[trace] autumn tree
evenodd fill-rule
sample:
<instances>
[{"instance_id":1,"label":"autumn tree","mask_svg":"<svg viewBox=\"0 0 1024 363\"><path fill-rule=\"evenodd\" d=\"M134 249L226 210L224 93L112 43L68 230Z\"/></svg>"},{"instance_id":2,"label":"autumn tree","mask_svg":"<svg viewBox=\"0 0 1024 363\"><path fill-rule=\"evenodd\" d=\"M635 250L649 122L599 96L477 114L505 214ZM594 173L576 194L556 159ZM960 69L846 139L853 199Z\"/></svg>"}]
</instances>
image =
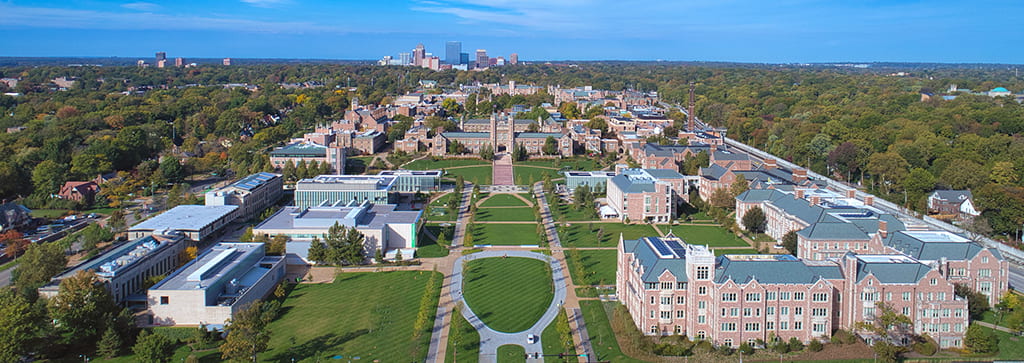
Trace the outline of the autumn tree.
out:
<instances>
[{"instance_id":1,"label":"autumn tree","mask_svg":"<svg viewBox=\"0 0 1024 363\"><path fill-rule=\"evenodd\" d=\"M267 349L271 334L267 326L274 318L277 312L269 308L270 304L258 301L252 303L235 313L224 327L228 334L224 342L219 348L223 359L235 361L255 361L257 354Z\"/></svg>"}]
</instances>

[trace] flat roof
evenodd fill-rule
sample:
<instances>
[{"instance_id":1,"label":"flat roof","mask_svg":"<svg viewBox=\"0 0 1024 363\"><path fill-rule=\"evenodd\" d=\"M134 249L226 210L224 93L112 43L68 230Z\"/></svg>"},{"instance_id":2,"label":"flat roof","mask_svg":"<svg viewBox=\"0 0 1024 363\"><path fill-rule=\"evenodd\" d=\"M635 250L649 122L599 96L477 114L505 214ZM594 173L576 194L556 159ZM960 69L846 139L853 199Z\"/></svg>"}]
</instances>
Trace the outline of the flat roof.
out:
<instances>
[{"instance_id":1,"label":"flat roof","mask_svg":"<svg viewBox=\"0 0 1024 363\"><path fill-rule=\"evenodd\" d=\"M397 178L396 176L380 175L322 175L312 178L299 180L296 184L296 191L302 191L304 187L318 185L329 186L343 188L346 186L351 186L355 189L360 190L367 190L371 188L375 190L389 190Z\"/></svg>"},{"instance_id":2,"label":"flat roof","mask_svg":"<svg viewBox=\"0 0 1024 363\"><path fill-rule=\"evenodd\" d=\"M237 181L228 186L250 191L282 175L266 172L260 172L248 176Z\"/></svg>"},{"instance_id":3,"label":"flat roof","mask_svg":"<svg viewBox=\"0 0 1024 363\"><path fill-rule=\"evenodd\" d=\"M126 270L139 261L144 260L173 243L180 242L179 236L147 236L123 244L113 249L81 263L75 267L57 276L56 279L62 279L73 276L80 271L89 270L94 270L98 276L106 278L116 277L118 273Z\"/></svg>"},{"instance_id":4,"label":"flat roof","mask_svg":"<svg viewBox=\"0 0 1024 363\"><path fill-rule=\"evenodd\" d=\"M180 205L142 222L131 227L129 231L149 230L156 231L172 230L191 231L198 231L205 227L235 211L239 207L234 205L218 206L192 205Z\"/></svg>"},{"instance_id":5,"label":"flat roof","mask_svg":"<svg viewBox=\"0 0 1024 363\"><path fill-rule=\"evenodd\" d=\"M226 277L234 278L235 276L227 276L240 262L250 255L262 250L263 243L219 243L185 265L171 273L168 277L153 286L148 290L204 290Z\"/></svg>"},{"instance_id":6,"label":"flat roof","mask_svg":"<svg viewBox=\"0 0 1024 363\"><path fill-rule=\"evenodd\" d=\"M970 240L959 235L944 231L903 231L903 233L914 238L924 242L971 242Z\"/></svg>"},{"instance_id":7,"label":"flat roof","mask_svg":"<svg viewBox=\"0 0 1024 363\"><path fill-rule=\"evenodd\" d=\"M428 177L439 177L442 175L440 170L409 170L401 169L399 170L388 170L380 171L378 175L385 176L396 176L401 177L405 176Z\"/></svg>"},{"instance_id":8,"label":"flat roof","mask_svg":"<svg viewBox=\"0 0 1024 363\"><path fill-rule=\"evenodd\" d=\"M617 174L615 172L607 171L568 171L564 173L567 177L571 176L572 177L606 177L608 178L613 177Z\"/></svg>"},{"instance_id":9,"label":"flat roof","mask_svg":"<svg viewBox=\"0 0 1024 363\"><path fill-rule=\"evenodd\" d=\"M358 210L361 206L314 207L304 208L291 206L282 208L279 212L268 218L254 228L258 230L269 229L328 229L335 223L352 227L380 228L388 224L415 224L420 218L423 211L395 211L396 205L390 204L368 205L364 213L353 217L355 224L342 222L352 212Z\"/></svg>"}]
</instances>

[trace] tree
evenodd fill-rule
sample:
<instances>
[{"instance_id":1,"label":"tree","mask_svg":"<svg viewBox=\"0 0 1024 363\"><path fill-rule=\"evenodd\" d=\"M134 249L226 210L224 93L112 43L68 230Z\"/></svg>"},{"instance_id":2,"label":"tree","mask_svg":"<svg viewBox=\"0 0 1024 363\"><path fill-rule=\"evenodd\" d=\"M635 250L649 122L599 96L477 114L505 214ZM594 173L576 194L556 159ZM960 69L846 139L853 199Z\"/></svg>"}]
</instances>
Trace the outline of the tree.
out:
<instances>
[{"instance_id":1,"label":"tree","mask_svg":"<svg viewBox=\"0 0 1024 363\"><path fill-rule=\"evenodd\" d=\"M971 324L966 331L964 338L964 346L967 351L978 354L987 354L996 352L998 349L998 337L994 334L986 330L977 324Z\"/></svg>"},{"instance_id":2,"label":"tree","mask_svg":"<svg viewBox=\"0 0 1024 363\"><path fill-rule=\"evenodd\" d=\"M744 226L749 232L756 233L763 233L765 230L766 217L762 209L758 206L754 206L746 212L742 218L742 222Z\"/></svg>"},{"instance_id":3,"label":"tree","mask_svg":"<svg viewBox=\"0 0 1024 363\"><path fill-rule=\"evenodd\" d=\"M495 155L493 146L489 144L484 144L481 148L479 153L481 158L485 160L491 161L494 160Z\"/></svg>"},{"instance_id":4,"label":"tree","mask_svg":"<svg viewBox=\"0 0 1024 363\"><path fill-rule=\"evenodd\" d=\"M57 295L49 301L48 305L51 317L57 322L57 332L65 343L75 345L82 344L89 345L93 344L98 340L105 329L111 322L111 317L117 315L119 310L106 288L91 271L80 271L76 274L61 281Z\"/></svg>"},{"instance_id":5,"label":"tree","mask_svg":"<svg viewBox=\"0 0 1024 363\"><path fill-rule=\"evenodd\" d=\"M864 162L865 154L861 148L854 143L848 141L840 144L828 154L827 161L828 165L835 169L845 176L846 180L850 180L851 174L859 172Z\"/></svg>"},{"instance_id":6,"label":"tree","mask_svg":"<svg viewBox=\"0 0 1024 363\"><path fill-rule=\"evenodd\" d=\"M447 116L452 116L456 115L460 113L462 109L461 105L453 98L445 98L442 102L441 106Z\"/></svg>"},{"instance_id":7,"label":"tree","mask_svg":"<svg viewBox=\"0 0 1024 363\"><path fill-rule=\"evenodd\" d=\"M893 342L897 338L908 337L913 333L912 322L909 317L898 313L889 305L882 302L875 303L874 319L870 322L857 322L854 326L858 329L866 331L877 337L874 343L873 348L880 358L884 361L894 362L898 356L898 354L902 352L902 348L894 345Z\"/></svg>"},{"instance_id":8,"label":"tree","mask_svg":"<svg viewBox=\"0 0 1024 363\"><path fill-rule=\"evenodd\" d=\"M171 339L159 334L154 334L144 330L138 337L137 341L132 350L135 354L135 358L141 362L148 363L165 363L170 362L175 348L175 344Z\"/></svg>"},{"instance_id":9,"label":"tree","mask_svg":"<svg viewBox=\"0 0 1024 363\"><path fill-rule=\"evenodd\" d=\"M542 153L549 155L555 155L558 151L558 143L553 136L547 136L544 144L542 148Z\"/></svg>"},{"instance_id":10,"label":"tree","mask_svg":"<svg viewBox=\"0 0 1024 363\"><path fill-rule=\"evenodd\" d=\"M709 197L711 205L718 208L731 208L735 206L735 198L729 190L724 188L718 188L713 191Z\"/></svg>"},{"instance_id":11,"label":"tree","mask_svg":"<svg viewBox=\"0 0 1024 363\"><path fill-rule=\"evenodd\" d=\"M457 140L452 140L450 144L448 146L448 153L450 154L457 155L461 154L465 152L465 147L462 143Z\"/></svg>"},{"instance_id":12,"label":"tree","mask_svg":"<svg viewBox=\"0 0 1024 363\"><path fill-rule=\"evenodd\" d=\"M160 170L168 183L180 183L184 177L184 171L182 166L178 159L175 157L169 155L164 157L160 164Z\"/></svg>"},{"instance_id":13,"label":"tree","mask_svg":"<svg viewBox=\"0 0 1024 363\"><path fill-rule=\"evenodd\" d=\"M269 255L281 256L285 254L286 250L287 243L290 238L286 235L282 234L278 234L273 237L271 241L266 248L266 254Z\"/></svg>"},{"instance_id":14,"label":"tree","mask_svg":"<svg viewBox=\"0 0 1024 363\"><path fill-rule=\"evenodd\" d=\"M872 155L868 158L867 169L870 173L880 179L883 188L887 191L891 191L893 185L900 185L907 174L907 170L909 166L907 162L902 156L895 152L888 152L884 153L877 153Z\"/></svg>"},{"instance_id":15,"label":"tree","mask_svg":"<svg viewBox=\"0 0 1024 363\"><path fill-rule=\"evenodd\" d=\"M564 118L570 120L574 119L578 119L581 117L581 113L578 108L576 102L564 102L559 106L558 110Z\"/></svg>"},{"instance_id":16,"label":"tree","mask_svg":"<svg viewBox=\"0 0 1024 363\"><path fill-rule=\"evenodd\" d=\"M18 362L23 357L34 351L36 347L33 343L36 339L43 334L44 330L49 324L44 310L40 305L32 303L24 296L10 289L1 289L0 294L0 361L9 362Z\"/></svg>"},{"instance_id":17,"label":"tree","mask_svg":"<svg viewBox=\"0 0 1024 363\"><path fill-rule=\"evenodd\" d=\"M240 243L241 242L252 242L255 238L254 234L254 230L252 226L250 226L246 228L246 229L243 233L239 238Z\"/></svg>"},{"instance_id":18,"label":"tree","mask_svg":"<svg viewBox=\"0 0 1024 363\"><path fill-rule=\"evenodd\" d=\"M984 313L989 310L990 306L987 296L979 292L973 290L965 284L954 284L954 294L967 299L969 315L972 320L977 320L981 319Z\"/></svg>"},{"instance_id":19,"label":"tree","mask_svg":"<svg viewBox=\"0 0 1024 363\"><path fill-rule=\"evenodd\" d=\"M123 343L121 337L111 324L106 330L97 345L97 354L106 358L113 358L120 354Z\"/></svg>"},{"instance_id":20,"label":"tree","mask_svg":"<svg viewBox=\"0 0 1024 363\"><path fill-rule=\"evenodd\" d=\"M18 265L12 273L12 280L15 285L23 291L37 289L50 281L50 278L58 274L65 269L67 263L67 259L62 247L56 243L49 243L47 244L31 244L22 256Z\"/></svg>"},{"instance_id":21,"label":"tree","mask_svg":"<svg viewBox=\"0 0 1024 363\"><path fill-rule=\"evenodd\" d=\"M991 182L1002 185L1014 185L1020 180L1020 176L1017 171L1016 171L1012 162L1004 161L993 163L993 165L989 177Z\"/></svg>"},{"instance_id":22,"label":"tree","mask_svg":"<svg viewBox=\"0 0 1024 363\"><path fill-rule=\"evenodd\" d=\"M309 166L306 160L302 160L297 163L296 168L295 175L296 173L296 179L300 180L302 179L309 178Z\"/></svg>"},{"instance_id":23,"label":"tree","mask_svg":"<svg viewBox=\"0 0 1024 363\"><path fill-rule=\"evenodd\" d=\"M746 178L741 175L737 175L736 179L734 181L730 186L730 191L731 197L734 198L738 196L749 189L749 183Z\"/></svg>"},{"instance_id":24,"label":"tree","mask_svg":"<svg viewBox=\"0 0 1024 363\"><path fill-rule=\"evenodd\" d=\"M903 184L904 189L909 195L908 199L912 202L922 198L928 192L935 188L936 178L928 171L922 168L913 168L910 172Z\"/></svg>"},{"instance_id":25,"label":"tree","mask_svg":"<svg viewBox=\"0 0 1024 363\"><path fill-rule=\"evenodd\" d=\"M314 262L319 263L323 263L327 262L327 249L318 237L314 237L310 243L308 251L307 259Z\"/></svg>"},{"instance_id":26,"label":"tree","mask_svg":"<svg viewBox=\"0 0 1024 363\"><path fill-rule=\"evenodd\" d=\"M32 169L32 183L35 189L36 194L46 196L57 193L66 180L68 171L66 166L50 160L43 160Z\"/></svg>"},{"instance_id":27,"label":"tree","mask_svg":"<svg viewBox=\"0 0 1024 363\"><path fill-rule=\"evenodd\" d=\"M257 354L267 349L271 333L267 326L277 313L266 308L263 302L257 301L235 313L224 328L228 333L224 343L219 348L222 354L222 359L227 359L235 361L255 361Z\"/></svg>"},{"instance_id":28,"label":"tree","mask_svg":"<svg viewBox=\"0 0 1024 363\"><path fill-rule=\"evenodd\" d=\"M7 245L3 252L8 258L15 258L21 254L30 244L28 240L24 239L22 234L16 230L8 230L0 234L0 242Z\"/></svg>"},{"instance_id":29,"label":"tree","mask_svg":"<svg viewBox=\"0 0 1024 363\"><path fill-rule=\"evenodd\" d=\"M72 158L72 166L70 172L79 180L90 180L98 175L112 170L112 165L105 154L79 153Z\"/></svg>"},{"instance_id":30,"label":"tree","mask_svg":"<svg viewBox=\"0 0 1024 363\"><path fill-rule=\"evenodd\" d=\"M292 181L296 180L296 168L294 162L289 158L285 163L282 169L282 174L284 179L288 181Z\"/></svg>"},{"instance_id":31,"label":"tree","mask_svg":"<svg viewBox=\"0 0 1024 363\"><path fill-rule=\"evenodd\" d=\"M782 245L789 253L793 255L797 255L798 249L798 236L795 230L791 230L784 235L782 239Z\"/></svg>"}]
</instances>

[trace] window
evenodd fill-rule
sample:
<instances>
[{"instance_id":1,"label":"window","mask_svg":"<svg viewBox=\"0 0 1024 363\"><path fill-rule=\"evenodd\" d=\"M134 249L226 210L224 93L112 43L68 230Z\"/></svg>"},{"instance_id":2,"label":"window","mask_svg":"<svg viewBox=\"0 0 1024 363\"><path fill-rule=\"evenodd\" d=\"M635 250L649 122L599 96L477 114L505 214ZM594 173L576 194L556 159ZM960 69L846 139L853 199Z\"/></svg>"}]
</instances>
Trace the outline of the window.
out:
<instances>
[{"instance_id":1,"label":"window","mask_svg":"<svg viewBox=\"0 0 1024 363\"><path fill-rule=\"evenodd\" d=\"M979 287L979 291L984 294L988 295L990 294L992 289L992 285L991 282L980 282Z\"/></svg>"},{"instance_id":2,"label":"window","mask_svg":"<svg viewBox=\"0 0 1024 363\"><path fill-rule=\"evenodd\" d=\"M863 309L863 317L866 319L873 319L874 317L874 310L876 310L872 307L866 307L864 308Z\"/></svg>"},{"instance_id":3,"label":"window","mask_svg":"<svg viewBox=\"0 0 1024 363\"><path fill-rule=\"evenodd\" d=\"M773 292L766 292L766 300L768 301L772 301L776 300L776 292L772 291Z\"/></svg>"},{"instance_id":4,"label":"window","mask_svg":"<svg viewBox=\"0 0 1024 363\"><path fill-rule=\"evenodd\" d=\"M903 292L902 295L903 301L910 301L912 296L911 292Z\"/></svg>"},{"instance_id":5,"label":"window","mask_svg":"<svg viewBox=\"0 0 1024 363\"><path fill-rule=\"evenodd\" d=\"M703 331L698 331L696 337L699 340L704 340L706 337L706 333Z\"/></svg>"},{"instance_id":6,"label":"window","mask_svg":"<svg viewBox=\"0 0 1024 363\"><path fill-rule=\"evenodd\" d=\"M957 332L963 332L963 325L962 323L958 323L954 325L954 331Z\"/></svg>"},{"instance_id":7,"label":"window","mask_svg":"<svg viewBox=\"0 0 1024 363\"><path fill-rule=\"evenodd\" d=\"M910 308L905 306L905 307L902 308L902 314L909 317L910 312Z\"/></svg>"},{"instance_id":8,"label":"window","mask_svg":"<svg viewBox=\"0 0 1024 363\"><path fill-rule=\"evenodd\" d=\"M780 292L779 295L779 300L782 301L789 301L790 299L790 293L788 292Z\"/></svg>"},{"instance_id":9,"label":"window","mask_svg":"<svg viewBox=\"0 0 1024 363\"><path fill-rule=\"evenodd\" d=\"M824 333L825 331L825 324L813 324L812 327L812 331L815 333Z\"/></svg>"},{"instance_id":10,"label":"window","mask_svg":"<svg viewBox=\"0 0 1024 363\"><path fill-rule=\"evenodd\" d=\"M892 301L892 292L887 292L886 294L885 301Z\"/></svg>"},{"instance_id":11,"label":"window","mask_svg":"<svg viewBox=\"0 0 1024 363\"><path fill-rule=\"evenodd\" d=\"M655 312L654 310L650 310L649 314L650 318L655 318Z\"/></svg>"},{"instance_id":12,"label":"window","mask_svg":"<svg viewBox=\"0 0 1024 363\"><path fill-rule=\"evenodd\" d=\"M687 282L677 282L676 285L676 289L679 290L686 290L688 286Z\"/></svg>"},{"instance_id":13,"label":"window","mask_svg":"<svg viewBox=\"0 0 1024 363\"><path fill-rule=\"evenodd\" d=\"M802 315L802 307L794 307L794 315Z\"/></svg>"},{"instance_id":14,"label":"window","mask_svg":"<svg viewBox=\"0 0 1024 363\"><path fill-rule=\"evenodd\" d=\"M661 300L661 305L671 305L672 302L672 298L670 297L661 297L660 302Z\"/></svg>"},{"instance_id":15,"label":"window","mask_svg":"<svg viewBox=\"0 0 1024 363\"><path fill-rule=\"evenodd\" d=\"M936 278L932 278L931 280L930 278L930 285L935 286L933 285L937 285L937 280Z\"/></svg>"},{"instance_id":16,"label":"window","mask_svg":"<svg viewBox=\"0 0 1024 363\"><path fill-rule=\"evenodd\" d=\"M761 301L761 294L757 293L749 293L745 294L745 300L749 302L757 302Z\"/></svg>"},{"instance_id":17,"label":"window","mask_svg":"<svg viewBox=\"0 0 1024 363\"><path fill-rule=\"evenodd\" d=\"M681 334L682 331L682 327L680 325L676 325L674 329L674 333L677 335Z\"/></svg>"},{"instance_id":18,"label":"window","mask_svg":"<svg viewBox=\"0 0 1024 363\"><path fill-rule=\"evenodd\" d=\"M789 307L788 307L782 306L784 307L780 307L780 315L789 315Z\"/></svg>"},{"instance_id":19,"label":"window","mask_svg":"<svg viewBox=\"0 0 1024 363\"><path fill-rule=\"evenodd\" d=\"M645 282L644 285L644 289L647 290L656 290L658 286L658 283L652 282Z\"/></svg>"},{"instance_id":20,"label":"window","mask_svg":"<svg viewBox=\"0 0 1024 363\"><path fill-rule=\"evenodd\" d=\"M939 292L938 295L938 299L941 301L945 301L946 299L946 293L944 292Z\"/></svg>"},{"instance_id":21,"label":"window","mask_svg":"<svg viewBox=\"0 0 1024 363\"><path fill-rule=\"evenodd\" d=\"M793 330L802 330L802 322L800 321L794 321L793 324Z\"/></svg>"},{"instance_id":22,"label":"window","mask_svg":"<svg viewBox=\"0 0 1024 363\"><path fill-rule=\"evenodd\" d=\"M709 279L709 271L710 267L708 266L699 266L697 267L696 268L696 275L697 275L696 279L701 280L705 280Z\"/></svg>"},{"instance_id":23,"label":"window","mask_svg":"<svg viewBox=\"0 0 1024 363\"><path fill-rule=\"evenodd\" d=\"M160 299L160 303L161 305L165 305L169 304L169 296L161 296Z\"/></svg>"},{"instance_id":24,"label":"window","mask_svg":"<svg viewBox=\"0 0 1024 363\"><path fill-rule=\"evenodd\" d=\"M706 307L706 302L704 301L699 301L698 304L698 308L701 309L705 309Z\"/></svg>"},{"instance_id":25,"label":"window","mask_svg":"<svg viewBox=\"0 0 1024 363\"><path fill-rule=\"evenodd\" d=\"M655 296L650 296L650 304L654 304L656 303L655 298Z\"/></svg>"},{"instance_id":26,"label":"window","mask_svg":"<svg viewBox=\"0 0 1024 363\"><path fill-rule=\"evenodd\" d=\"M779 329L782 330L788 330L788 322L786 321L780 321L779 324Z\"/></svg>"},{"instance_id":27,"label":"window","mask_svg":"<svg viewBox=\"0 0 1024 363\"><path fill-rule=\"evenodd\" d=\"M980 269L978 273L978 276L981 277L991 277L991 270L989 269Z\"/></svg>"},{"instance_id":28,"label":"window","mask_svg":"<svg viewBox=\"0 0 1024 363\"><path fill-rule=\"evenodd\" d=\"M737 294L735 293L723 293L722 296L722 301L732 302L733 301L737 301Z\"/></svg>"},{"instance_id":29,"label":"window","mask_svg":"<svg viewBox=\"0 0 1024 363\"><path fill-rule=\"evenodd\" d=\"M955 309L954 312L954 317L960 318L963 317L963 309Z\"/></svg>"},{"instance_id":30,"label":"window","mask_svg":"<svg viewBox=\"0 0 1024 363\"><path fill-rule=\"evenodd\" d=\"M766 315L770 316L775 314L775 307L769 306L770 307L766 307Z\"/></svg>"},{"instance_id":31,"label":"window","mask_svg":"<svg viewBox=\"0 0 1024 363\"><path fill-rule=\"evenodd\" d=\"M702 295L706 295L707 293L707 287L705 286L700 286L698 289L698 294Z\"/></svg>"},{"instance_id":32,"label":"window","mask_svg":"<svg viewBox=\"0 0 1024 363\"><path fill-rule=\"evenodd\" d=\"M721 326L721 331L735 331L736 329L736 323L722 323Z\"/></svg>"},{"instance_id":33,"label":"window","mask_svg":"<svg viewBox=\"0 0 1024 363\"><path fill-rule=\"evenodd\" d=\"M658 332L657 327L656 325L651 325L650 328L650 333L656 333Z\"/></svg>"},{"instance_id":34,"label":"window","mask_svg":"<svg viewBox=\"0 0 1024 363\"><path fill-rule=\"evenodd\" d=\"M812 296L812 301L817 302L824 302L828 301L828 294L826 293L814 293Z\"/></svg>"},{"instance_id":35,"label":"window","mask_svg":"<svg viewBox=\"0 0 1024 363\"><path fill-rule=\"evenodd\" d=\"M722 308L722 315L720 316L724 317L727 316L727 312L728 312L727 308Z\"/></svg>"},{"instance_id":36,"label":"window","mask_svg":"<svg viewBox=\"0 0 1024 363\"><path fill-rule=\"evenodd\" d=\"M744 330L750 332L760 331L760 324L758 323L745 323L744 326Z\"/></svg>"},{"instance_id":37,"label":"window","mask_svg":"<svg viewBox=\"0 0 1024 363\"><path fill-rule=\"evenodd\" d=\"M676 299L676 303L681 305L684 304L685 304L685 296L677 296Z\"/></svg>"},{"instance_id":38,"label":"window","mask_svg":"<svg viewBox=\"0 0 1024 363\"><path fill-rule=\"evenodd\" d=\"M699 315L697 320L699 324L704 324L706 323L706 319L705 315Z\"/></svg>"},{"instance_id":39,"label":"window","mask_svg":"<svg viewBox=\"0 0 1024 363\"><path fill-rule=\"evenodd\" d=\"M730 316L732 316L734 317L739 315L739 308L731 308L730 311Z\"/></svg>"},{"instance_id":40,"label":"window","mask_svg":"<svg viewBox=\"0 0 1024 363\"><path fill-rule=\"evenodd\" d=\"M983 256L981 260L983 264L984 263L989 263L989 257L987 256Z\"/></svg>"},{"instance_id":41,"label":"window","mask_svg":"<svg viewBox=\"0 0 1024 363\"><path fill-rule=\"evenodd\" d=\"M743 308L743 315L744 317L748 317L752 316L752 312L751 308Z\"/></svg>"},{"instance_id":42,"label":"window","mask_svg":"<svg viewBox=\"0 0 1024 363\"><path fill-rule=\"evenodd\" d=\"M661 290L671 290L673 285L671 282L661 282L660 284Z\"/></svg>"},{"instance_id":43,"label":"window","mask_svg":"<svg viewBox=\"0 0 1024 363\"><path fill-rule=\"evenodd\" d=\"M681 319L685 318L685 310L680 310L676 311L676 318Z\"/></svg>"},{"instance_id":44,"label":"window","mask_svg":"<svg viewBox=\"0 0 1024 363\"><path fill-rule=\"evenodd\" d=\"M802 292L794 292L793 295L793 300L798 301L803 301L804 299L804 293Z\"/></svg>"},{"instance_id":45,"label":"window","mask_svg":"<svg viewBox=\"0 0 1024 363\"><path fill-rule=\"evenodd\" d=\"M823 308L816 308L812 309L812 316L817 317L822 317L827 316L827 309Z\"/></svg>"},{"instance_id":46,"label":"window","mask_svg":"<svg viewBox=\"0 0 1024 363\"><path fill-rule=\"evenodd\" d=\"M661 311L660 314L660 318L663 319L671 319L672 316L671 311Z\"/></svg>"},{"instance_id":47,"label":"window","mask_svg":"<svg viewBox=\"0 0 1024 363\"><path fill-rule=\"evenodd\" d=\"M774 322L772 321L768 321L766 322L765 323L765 330L773 330L774 328Z\"/></svg>"},{"instance_id":48,"label":"window","mask_svg":"<svg viewBox=\"0 0 1024 363\"><path fill-rule=\"evenodd\" d=\"M723 343L724 346L729 347L731 348L733 345L733 340L731 339L725 339Z\"/></svg>"}]
</instances>

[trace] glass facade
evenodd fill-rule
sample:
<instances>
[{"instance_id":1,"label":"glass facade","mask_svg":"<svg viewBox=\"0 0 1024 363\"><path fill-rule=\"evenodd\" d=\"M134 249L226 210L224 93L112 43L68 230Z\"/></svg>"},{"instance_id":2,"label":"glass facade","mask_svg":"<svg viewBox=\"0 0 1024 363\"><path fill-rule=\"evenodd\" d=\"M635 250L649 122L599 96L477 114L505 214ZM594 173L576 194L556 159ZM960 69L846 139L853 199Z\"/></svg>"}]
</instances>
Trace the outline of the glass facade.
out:
<instances>
[{"instance_id":1,"label":"glass facade","mask_svg":"<svg viewBox=\"0 0 1024 363\"><path fill-rule=\"evenodd\" d=\"M346 204L353 201L360 203L367 201L376 204L392 204L390 194L385 190L365 190L343 191L307 191L297 190L295 193L295 198L294 202L296 206L303 208L318 206L326 201L329 206L339 202Z\"/></svg>"}]
</instances>

